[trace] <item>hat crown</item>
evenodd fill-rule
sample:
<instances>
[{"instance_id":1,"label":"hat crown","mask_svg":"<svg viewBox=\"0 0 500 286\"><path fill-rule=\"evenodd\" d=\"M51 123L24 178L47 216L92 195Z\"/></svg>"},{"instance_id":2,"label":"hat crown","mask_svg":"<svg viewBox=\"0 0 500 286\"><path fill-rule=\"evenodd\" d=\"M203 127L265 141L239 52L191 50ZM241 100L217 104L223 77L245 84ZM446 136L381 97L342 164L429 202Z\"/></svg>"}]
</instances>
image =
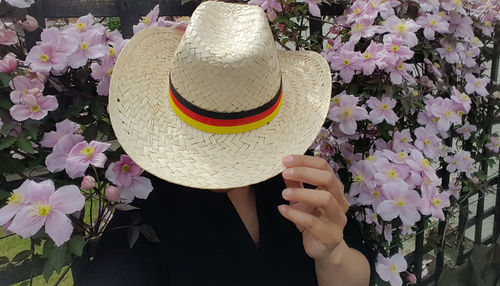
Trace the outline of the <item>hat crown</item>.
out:
<instances>
[{"instance_id":1,"label":"hat crown","mask_svg":"<svg viewBox=\"0 0 500 286\"><path fill-rule=\"evenodd\" d=\"M254 109L263 105L271 100L276 94L280 86L280 80L281 76L275 42L265 12L259 7L250 5L208 1L199 5L191 17L190 22L175 52L171 65L171 76L172 84L182 97L199 108L219 112L236 112Z\"/></svg>"}]
</instances>

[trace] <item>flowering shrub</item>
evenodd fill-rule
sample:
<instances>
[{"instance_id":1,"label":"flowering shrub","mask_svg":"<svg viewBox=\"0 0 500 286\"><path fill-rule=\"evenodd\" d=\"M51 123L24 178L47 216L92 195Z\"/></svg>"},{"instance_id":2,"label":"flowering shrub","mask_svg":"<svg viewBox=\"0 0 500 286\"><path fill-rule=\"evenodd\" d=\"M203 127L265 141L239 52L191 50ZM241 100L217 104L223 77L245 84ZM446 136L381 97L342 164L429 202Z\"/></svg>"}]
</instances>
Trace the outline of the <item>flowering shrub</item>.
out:
<instances>
[{"instance_id":1,"label":"flowering shrub","mask_svg":"<svg viewBox=\"0 0 500 286\"><path fill-rule=\"evenodd\" d=\"M346 187L352 207L350 214L364 224L365 238L376 246L378 253L376 268L379 284L402 285L403 281L414 283L416 278L401 254L387 255L402 247L402 240L417 231L416 222L423 220L446 220L449 211L459 199L488 188L488 175L477 167L483 162L491 163L498 159L500 138L489 130L499 112L497 86L487 77L485 63L490 60L500 6L495 0L439 1L413 0L360 0L339 3L346 11L339 17L323 17L333 23L324 39L315 35L304 37L304 19L321 15L320 6L331 4L310 0L300 3L290 0L249 0L249 4L261 6L266 12L279 45L284 48L308 49L320 52L330 64L333 72L333 94L328 118L311 150L328 161L339 174ZM152 189L150 180L140 174L144 171L128 157L116 142L107 111L107 95L115 61L127 42L108 18L98 22L90 13L73 23L56 21L41 31L41 40L31 49L25 45L24 32L40 29L34 18L11 9L3 14L0 29L0 156L0 180L3 184L17 176L24 180L20 187L0 192L0 199L7 202L0 210L0 224L6 231L31 239L35 245L44 244L44 257L49 260L43 270L46 278L69 261L55 258L79 256L86 241L101 235L114 210L129 210L134 208L128 204L135 198L146 198ZM160 16L157 6L133 27L134 33L151 26L170 26L185 30L187 19L179 18L172 21ZM140 232L150 239L155 239L154 231L144 225L132 225L129 234L131 246ZM10 6L22 8L29 7L34 1L6 0ZM449 184L441 182L444 172L436 170L447 170L453 178Z\"/></svg>"}]
</instances>

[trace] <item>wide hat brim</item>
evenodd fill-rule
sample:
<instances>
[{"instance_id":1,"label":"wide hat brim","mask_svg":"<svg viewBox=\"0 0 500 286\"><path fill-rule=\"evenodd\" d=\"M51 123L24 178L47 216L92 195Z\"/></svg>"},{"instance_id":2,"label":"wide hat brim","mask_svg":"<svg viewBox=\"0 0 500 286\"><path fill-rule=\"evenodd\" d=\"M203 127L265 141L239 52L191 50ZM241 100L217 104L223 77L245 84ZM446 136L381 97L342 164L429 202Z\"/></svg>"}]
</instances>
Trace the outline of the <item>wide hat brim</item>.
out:
<instances>
[{"instance_id":1,"label":"wide hat brim","mask_svg":"<svg viewBox=\"0 0 500 286\"><path fill-rule=\"evenodd\" d=\"M304 154L315 139L327 115L331 94L331 75L329 65L320 54L310 51L277 51L282 76L283 90L283 100L281 108L277 116L265 126L246 132L231 134L214 134L198 130L187 124L178 117L170 105L168 97L169 73L174 53L183 35L183 31L168 27L151 27L138 32L123 49L114 67L109 94L109 112L112 125L117 138L126 153L140 166L149 173L167 181L189 187L205 189L221 189L239 187L254 184L275 176L283 171L282 157L291 154ZM193 78L191 83L203 89L203 79Z\"/></svg>"}]
</instances>

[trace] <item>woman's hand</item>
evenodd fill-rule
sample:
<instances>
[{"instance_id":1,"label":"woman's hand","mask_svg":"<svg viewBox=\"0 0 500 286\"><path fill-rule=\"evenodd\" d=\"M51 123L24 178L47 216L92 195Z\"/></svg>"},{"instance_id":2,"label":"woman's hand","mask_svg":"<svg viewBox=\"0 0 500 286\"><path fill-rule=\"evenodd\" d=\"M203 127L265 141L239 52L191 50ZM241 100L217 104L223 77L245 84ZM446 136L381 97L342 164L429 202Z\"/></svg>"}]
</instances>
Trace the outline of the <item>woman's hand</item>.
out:
<instances>
[{"instance_id":1,"label":"woman's hand","mask_svg":"<svg viewBox=\"0 0 500 286\"><path fill-rule=\"evenodd\" d=\"M344 195L344 187L324 158L302 155L292 155L284 158L283 162L286 168L282 174L287 187L282 193L283 198L289 201L289 205L281 205L277 207L284 217L293 222L302 233L303 237L303 243L306 253L312 258L318 260L328 259L336 248L343 242L343 230L347 221L345 214L350 207ZM303 183L316 186L316 189L304 188Z\"/></svg>"}]
</instances>

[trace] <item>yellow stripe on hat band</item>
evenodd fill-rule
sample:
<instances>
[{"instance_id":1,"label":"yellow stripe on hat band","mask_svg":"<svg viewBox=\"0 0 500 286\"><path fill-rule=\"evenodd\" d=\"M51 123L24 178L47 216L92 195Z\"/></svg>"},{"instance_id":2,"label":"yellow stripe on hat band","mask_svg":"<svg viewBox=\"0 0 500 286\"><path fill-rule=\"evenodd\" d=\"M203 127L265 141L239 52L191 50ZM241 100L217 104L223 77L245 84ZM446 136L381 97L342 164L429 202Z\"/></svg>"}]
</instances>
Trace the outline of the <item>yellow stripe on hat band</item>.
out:
<instances>
[{"instance_id":1,"label":"yellow stripe on hat band","mask_svg":"<svg viewBox=\"0 0 500 286\"><path fill-rule=\"evenodd\" d=\"M282 97L281 97L275 110L270 114L266 117L260 120L246 124L234 126L219 126L211 125L198 121L184 113L182 111L175 103L172 98L172 94L169 94L169 100L172 107L177 116L186 123L191 126L197 129L205 132L221 134L231 134L244 132L259 128L265 125L275 118L279 112L282 102Z\"/></svg>"}]
</instances>

